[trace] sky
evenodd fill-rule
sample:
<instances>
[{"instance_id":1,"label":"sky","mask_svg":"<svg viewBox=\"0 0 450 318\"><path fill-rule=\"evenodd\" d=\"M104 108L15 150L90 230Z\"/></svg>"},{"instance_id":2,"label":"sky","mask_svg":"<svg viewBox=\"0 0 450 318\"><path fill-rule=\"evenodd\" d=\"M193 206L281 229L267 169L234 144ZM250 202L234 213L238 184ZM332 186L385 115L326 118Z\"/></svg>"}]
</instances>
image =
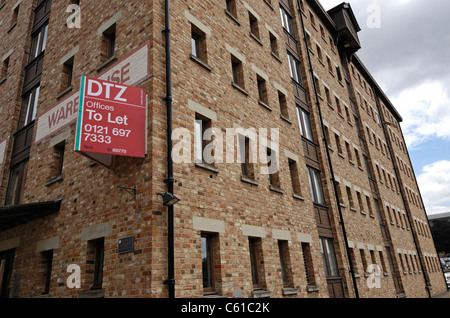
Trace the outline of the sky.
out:
<instances>
[{"instance_id":1,"label":"sky","mask_svg":"<svg viewBox=\"0 0 450 318\"><path fill-rule=\"evenodd\" d=\"M450 8L450 0L346 0L351 6L361 28L359 35L362 48L357 54L404 119L402 128L423 199L428 215L446 212L450 212L450 84L450 29L447 21ZM319 0L326 11L343 2L343 0Z\"/></svg>"}]
</instances>

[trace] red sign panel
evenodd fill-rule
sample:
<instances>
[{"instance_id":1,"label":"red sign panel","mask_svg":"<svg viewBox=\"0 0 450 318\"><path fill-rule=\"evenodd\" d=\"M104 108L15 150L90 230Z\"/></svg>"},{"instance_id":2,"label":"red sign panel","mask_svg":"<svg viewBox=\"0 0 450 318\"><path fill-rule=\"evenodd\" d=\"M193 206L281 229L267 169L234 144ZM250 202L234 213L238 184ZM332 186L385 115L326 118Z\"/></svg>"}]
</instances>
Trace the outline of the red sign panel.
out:
<instances>
[{"instance_id":1,"label":"red sign panel","mask_svg":"<svg viewBox=\"0 0 450 318\"><path fill-rule=\"evenodd\" d=\"M76 151L104 154L127 156L145 158L146 150L146 95L144 89L86 77L82 77L80 93L80 103L75 146Z\"/></svg>"}]
</instances>

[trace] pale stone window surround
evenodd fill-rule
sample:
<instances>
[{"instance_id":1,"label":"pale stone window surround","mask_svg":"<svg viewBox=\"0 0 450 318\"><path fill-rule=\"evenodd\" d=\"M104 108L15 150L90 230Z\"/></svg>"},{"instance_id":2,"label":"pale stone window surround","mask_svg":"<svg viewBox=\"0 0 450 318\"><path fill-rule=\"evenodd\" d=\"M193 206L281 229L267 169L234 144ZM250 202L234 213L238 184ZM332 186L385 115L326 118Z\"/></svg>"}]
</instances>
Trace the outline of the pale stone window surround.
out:
<instances>
[{"instance_id":1,"label":"pale stone window surround","mask_svg":"<svg viewBox=\"0 0 450 318\"><path fill-rule=\"evenodd\" d=\"M36 253L38 253L56 249L59 248L60 238L59 236L56 236L51 238L38 241L36 245Z\"/></svg>"}]
</instances>

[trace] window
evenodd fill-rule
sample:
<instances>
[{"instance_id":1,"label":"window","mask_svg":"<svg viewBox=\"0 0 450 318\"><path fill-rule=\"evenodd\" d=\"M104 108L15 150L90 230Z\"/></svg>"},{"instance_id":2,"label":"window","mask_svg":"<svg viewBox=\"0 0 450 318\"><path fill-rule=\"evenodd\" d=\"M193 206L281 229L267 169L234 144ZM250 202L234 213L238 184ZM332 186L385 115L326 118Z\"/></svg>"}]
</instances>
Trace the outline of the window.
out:
<instances>
[{"instance_id":1,"label":"window","mask_svg":"<svg viewBox=\"0 0 450 318\"><path fill-rule=\"evenodd\" d=\"M280 7L280 11L282 24L283 28L290 34L293 36L294 36L294 32L293 21L292 17L288 14L284 8Z\"/></svg>"},{"instance_id":2,"label":"window","mask_svg":"<svg viewBox=\"0 0 450 318\"><path fill-rule=\"evenodd\" d=\"M303 260L305 271L307 285L316 285L315 275L314 272L314 268L312 260L311 248L310 244L306 243L301 244L302 248Z\"/></svg>"},{"instance_id":3,"label":"window","mask_svg":"<svg viewBox=\"0 0 450 318\"><path fill-rule=\"evenodd\" d=\"M19 11L20 5L17 5L13 10L11 22L10 26L10 30L17 24L18 20Z\"/></svg>"},{"instance_id":4,"label":"window","mask_svg":"<svg viewBox=\"0 0 450 318\"><path fill-rule=\"evenodd\" d=\"M44 286L42 294L49 294L50 290L51 276L52 266L53 254L53 250L49 250L41 253L41 257L42 263L41 261L43 273L42 279L43 277Z\"/></svg>"},{"instance_id":5,"label":"window","mask_svg":"<svg viewBox=\"0 0 450 318\"><path fill-rule=\"evenodd\" d=\"M235 18L237 18L237 13L236 0L226 0L226 12Z\"/></svg>"},{"instance_id":6,"label":"window","mask_svg":"<svg viewBox=\"0 0 450 318\"><path fill-rule=\"evenodd\" d=\"M195 121L195 150L196 152L195 157L197 163L204 163L202 162L212 163L212 158L209 158L207 153L205 149L210 142L210 141L205 140L204 136L206 130L212 128L212 121L202 116L197 114Z\"/></svg>"},{"instance_id":7,"label":"window","mask_svg":"<svg viewBox=\"0 0 450 318\"><path fill-rule=\"evenodd\" d=\"M206 37L205 33L198 28L193 25L191 27L191 52L192 56L206 63L207 61L207 56Z\"/></svg>"},{"instance_id":8,"label":"window","mask_svg":"<svg viewBox=\"0 0 450 318\"><path fill-rule=\"evenodd\" d=\"M343 81L342 80L342 76L341 71L339 66L336 66L336 71L338 78L339 82Z\"/></svg>"},{"instance_id":9,"label":"window","mask_svg":"<svg viewBox=\"0 0 450 318\"><path fill-rule=\"evenodd\" d=\"M334 135L335 137L336 146L339 154L342 156L343 156L343 153L341 144L339 135L335 133Z\"/></svg>"},{"instance_id":10,"label":"window","mask_svg":"<svg viewBox=\"0 0 450 318\"><path fill-rule=\"evenodd\" d=\"M370 253L372 265L377 265L376 258L374 250L371 250L369 251Z\"/></svg>"},{"instance_id":11,"label":"window","mask_svg":"<svg viewBox=\"0 0 450 318\"><path fill-rule=\"evenodd\" d=\"M215 290L215 265L216 249L214 248L216 239L216 235L207 233L202 233L201 238L201 244L202 266L203 288L205 293L214 292Z\"/></svg>"},{"instance_id":12,"label":"window","mask_svg":"<svg viewBox=\"0 0 450 318\"><path fill-rule=\"evenodd\" d=\"M365 198L366 196L366 203L368 208L369 214L369 215L374 216L372 207L370 199L370 197L366 195Z\"/></svg>"},{"instance_id":13,"label":"window","mask_svg":"<svg viewBox=\"0 0 450 318\"><path fill-rule=\"evenodd\" d=\"M264 287L264 263L262 257L263 257L262 250L262 242L260 238L255 238L249 237L249 243L250 259L251 265L252 281L254 289L259 289Z\"/></svg>"},{"instance_id":14,"label":"window","mask_svg":"<svg viewBox=\"0 0 450 318\"><path fill-rule=\"evenodd\" d=\"M345 206L345 202L344 202L342 193L341 184L337 181L335 181L335 183L339 199L339 202L340 204Z\"/></svg>"},{"instance_id":15,"label":"window","mask_svg":"<svg viewBox=\"0 0 450 318\"><path fill-rule=\"evenodd\" d=\"M43 52L45 51L47 40L48 28L48 24L46 24L37 31L32 35L32 39L30 51L29 59L30 63L33 60Z\"/></svg>"},{"instance_id":16,"label":"window","mask_svg":"<svg viewBox=\"0 0 450 318\"><path fill-rule=\"evenodd\" d=\"M337 263L333 240L329 238L320 237L320 245L323 261L324 263L325 273L327 277L338 277L339 273Z\"/></svg>"},{"instance_id":17,"label":"window","mask_svg":"<svg viewBox=\"0 0 450 318\"><path fill-rule=\"evenodd\" d=\"M277 37L270 32L269 31L269 36L270 40L271 50L272 54L276 56L277 57L279 57L279 48L278 41Z\"/></svg>"},{"instance_id":18,"label":"window","mask_svg":"<svg viewBox=\"0 0 450 318\"><path fill-rule=\"evenodd\" d=\"M257 82L258 94L259 102L265 104L263 105L268 105L269 103L267 88L266 80L261 77L257 75Z\"/></svg>"},{"instance_id":19,"label":"window","mask_svg":"<svg viewBox=\"0 0 450 318\"><path fill-rule=\"evenodd\" d=\"M6 194L5 205L10 205L19 204L22 199L24 186L25 184L28 161L25 161L11 168L10 173L8 185Z\"/></svg>"},{"instance_id":20,"label":"window","mask_svg":"<svg viewBox=\"0 0 450 318\"><path fill-rule=\"evenodd\" d=\"M301 135L305 138L312 142L314 142L314 140L312 130L310 117L309 113L308 113L300 107L297 107L297 114L299 122Z\"/></svg>"},{"instance_id":21,"label":"window","mask_svg":"<svg viewBox=\"0 0 450 318\"><path fill-rule=\"evenodd\" d=\"M314 80L315 86L317 90L318 95L322 98L320 81L319 80L317 77L314 77Z\"/></svg>"},{"instance_id":22,"label":"window","mask_svg":"<svg viewBox=\"0 0 450 318\"><path fill-rule=\"evenodd\" d=\"M364 207L361 194L359 191L356 191L357 198L359 206L359 210L362 212L364 211Z\"/></svg>"},{"instance_id":23,"label":"window","mask_svg":"<svg viewBox=\"0 0 450 318\"><path fill-rule=\"evenodd\" d=\"M26 126L35 120L36 116L37 107L39 96L40 91L40 87L38 85L37 87L33 88L23 99L21 111L19 121L19 125L18 129L20 129Z\"/></svg>"},{"instance_id":24,"label":"window","mask_svg":"<svg viewBox=\"0 0 450 318\"><path fill-rule=\"evenodd\" d=\"M323 57L321 49L319 45L316 45L316 49L318 56L319 61L321 62L323 61Z\"/></svg>"},{"instance_id":25,"label":"window","mask_svg":"<svg viewBox=\"0 0 450 318\"><path fill-rule=\"evenodd\" d=\"M280 179L279 174L278 163L276 159L276 152L268 148L267 151L267 156L269 177L270 185L278 189L281 187L280 184Z\"/></svg>"},{"instance_id":26,"label":"window","mask_svg":"<svg viewBox=\"0 0 450 318\"><path fill-rule=\"evenodd\" d=\"M315 28L315 18L312 12L310 10L309 14L310 12L310 18L312 26Z\"/></svg>"},{"instance_id":27,"label":"window","mask_svg":"<svg viewBox=\"0 0 450 318\"><path fill-rule=\"evenodd\" d=\"M4 79L6 79L8 74L8 70L10 61L10 57L8 56L2 63L2 64L0 72L0 82Z\"/></svg>"},{"instance_id":28,"label":"window","mask_svg":"<svg viewBox=\"0 0 450 318\"><path fill-rule=\"evenodd\" d=\"M355 209L353 197L352 192L350 187L346 186L346 191L349 203L349 205L351 209Z\"/></svg>"},{"instance_id":29,"label":"window","mask_svg":"<svg viewBox=\"0 0 450 318\"><path fill-rule=\"evenodd\" d=\"M249 16L250 30L251 35L255 37L256 39L260 40L259 28L259 24L258 20L253 14L249 12Z\"/></svg>"},{"instance_id":30,"label":"window","mask_svg":"<svg viewBox=\"0 0 450 318\"><path fill-rule=\"evenodd\" d=\"M330 92L329 88L325 87L325 94L327 101L328 106L332 107L332 104Z\"/></svg>"},{"instance_id":31,"label":"window","mask_svg":"<svg viewBox=\"0 0 450 318\"><path fill-rule=\"evenodd\" d=\"M289 159L288 161L289 165L290 174L293 191L294 194L300 196L301 196L301 189L298 171L297 164L297 162L293 160Z\"/></svg>"},{"instance_id":32,"label":"window","mask_svg":"<svg viewBox=\"0 0 450 318\"><path fill-rule=\"evenodd\" d=\"M232 69L233 83L241 88L245 88L244 82L243 63L239 60L233 56L232 57Z\"/></svg>"},{"instance_id":33,"label":"window","mask_svg":"<svg viewBox=\"0 0 450 318\"><path fill-rule=\"evenodd\" d=\"M289 119L289 114L288 109L286 96L283 93L279 92L278 93L278 97L280 108L281 116L285 118L283 119Z\"/></svg>"},{"instance_id":34,"label":"window","mask_svg":"<svg viewBox=\"0 0 450 318\"><path fill-rule=\"evenodd\" d=\"M6 298L10 297L11 285L11 278L13 270L13 266L15 254L15 250L7 250L9 251L0 252L0 298Z\"/></svg>"},{"instance_id":35,"label":"window","mask_svg":"<svg viewBox=\"0 0 450 318\"><path fill-rule=\"evenodd\" d=\"M335 97L335 100L339 116L340 115L342 115L342 109L339 98L337 97Z\"/></svg>"},{"instance_id":36,"label":"window","mask_svg":"<svg viewBox=\"0 0 450 318\"><path fill-rule=\"evenodd\" d=\"M299 84L303 83L302 82L302 75L300 67L300 62L294 58L291 54L287 53L289 63L290 71L291 78Z\"/></svg>"},{"instance_id":37,"label":"window","mask_svg":"<svg viewBox=\"0 0 450 318\"><path fill-rule=\"evenodd\" d=\"M92 266L93 278L93 283L91 289L95 290L102 289L103 277L104 253L104 237L99 239L93 240L88 242L88 258L87 262Z\"/></svg>"},{"instance_id":38,"label":"window","mask_svg":"<svg viewBox=\"0 0 450 318\"><path fill-rule=\"evenodd\" d=\"M350 145L346 140L345 143L348 159L352 164L353 162L353 157Z\"/></svg>"},{"instance_id":39,"label":"window","mask_svg":"<svg viewBox=\"0 0 450 318\"><path fill-rule=\"evenodd\" d=\"M385 261L384 256L382 251L379 251L379 256L381 264L382 269L384 273L387 273L387 270Z\"/></svg>"},{"instance_id":40,"label":"window","mask_svg":"<svg viewBox=\"0 0 450 318\"><path fill-rule=\"evenodd\" d=\"M253 158L252 154L251 143L249 138L241 135L239 136L240 144L240 150L241 160L242 174L243 176L248 178L253 179L255 178L254 167L252 158Z\"/></svg>"},{"instance_id":41,"label":"window","mask_svg":"<svg viewBox=\"0 0 450 318\"><path fill-rule=\"evenodd\" d=\"M308 176L309 180L312 197L314 203L323 204L325 204L325 200L321 179L321 175L320 171L313 169L315 168L307 167Z\"/></svg>"},{"instance_id":42,"label":"window","mask_svg":"<svg viewBox=\"0 0 450 318\"><path fill-rule=\"evenodd\" d=\"M52 177L58 177L62 176L63 165L64 161L65 147L65 141L63 141L53 147L53 157L51 169L52 173Z\"/></svg>"},{"instance_id":43,"label":"window","mask_svg":"<svg viewBox=\"0 0 450 318\"><path fill-rule=\"evenodd\" d=\"M281 275L283 282L284 287L292 287L293 283L292 278L292 274L290 261L289 248L288 241L284 241L280 240L278 242L279 255L281 268Z\"/></svg>"},{"instance_id":44,"label":"window","mask_svg":"<svg viewBox=\"0 0 450 318\"><path fill-rule=\"evenodd\" d=\"M366 258L364 249L360 249L360 254L362 262L363 270L364 274L366 272L368 267Z\"/></svg>"},{"instance_id":45,"label":"window","mask_svg":"<svg viewBox=\"0 0 450 318\"><path fill-rule=\"evenodd\" d=\"M66 61L63 65L62 75L61 86L60 91L63 92L71 88L72 88L73 71L74 65L74 57L71 57L70 59Z\"/></svg>"},{"instance_id":46,"label":"window","mask_svg":"<svg viewBox=\"0 0 450 318\"><path fill-rule=\"evenodd\" d=\"M354 148L355 156L357 161L358 167L362 168L360 155L358 149ZM368 173L370 176L370 171Z\"/></svg>"},{"instance_id":47,"label":"window","mask_svg":"<svg viewBox=\"0 0 450 318\"><path fill-rule=\"evenodd\" d=\"M107 61L114 58L115 56L116 34L116 24L113 24L113 25L103 32L102 45L103 45L102 49L102 53L105 60L106 61Z\"/></svg>"}]
</instances>

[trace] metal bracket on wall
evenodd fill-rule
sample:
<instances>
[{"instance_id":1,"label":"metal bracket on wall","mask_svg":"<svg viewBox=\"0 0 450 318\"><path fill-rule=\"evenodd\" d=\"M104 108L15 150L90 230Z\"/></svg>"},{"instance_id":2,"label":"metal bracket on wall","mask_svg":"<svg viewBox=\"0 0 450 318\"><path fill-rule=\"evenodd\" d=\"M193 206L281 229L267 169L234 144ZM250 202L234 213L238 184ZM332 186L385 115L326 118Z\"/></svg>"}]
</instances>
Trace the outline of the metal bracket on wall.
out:
<instances>
[{"instance_id":1,"label":"metal bracket on wall","mask_svg":"<svg viewBox=\"0 0 450 318\"><path fill-rule=\"evenodd\" d=\"M134 200L136 200L136 186L133 187L133 188L118 186L118 187L122 193L122 191L124 191L128 192L130 194L134 197Z\"/></svg>"}]
</instances>

